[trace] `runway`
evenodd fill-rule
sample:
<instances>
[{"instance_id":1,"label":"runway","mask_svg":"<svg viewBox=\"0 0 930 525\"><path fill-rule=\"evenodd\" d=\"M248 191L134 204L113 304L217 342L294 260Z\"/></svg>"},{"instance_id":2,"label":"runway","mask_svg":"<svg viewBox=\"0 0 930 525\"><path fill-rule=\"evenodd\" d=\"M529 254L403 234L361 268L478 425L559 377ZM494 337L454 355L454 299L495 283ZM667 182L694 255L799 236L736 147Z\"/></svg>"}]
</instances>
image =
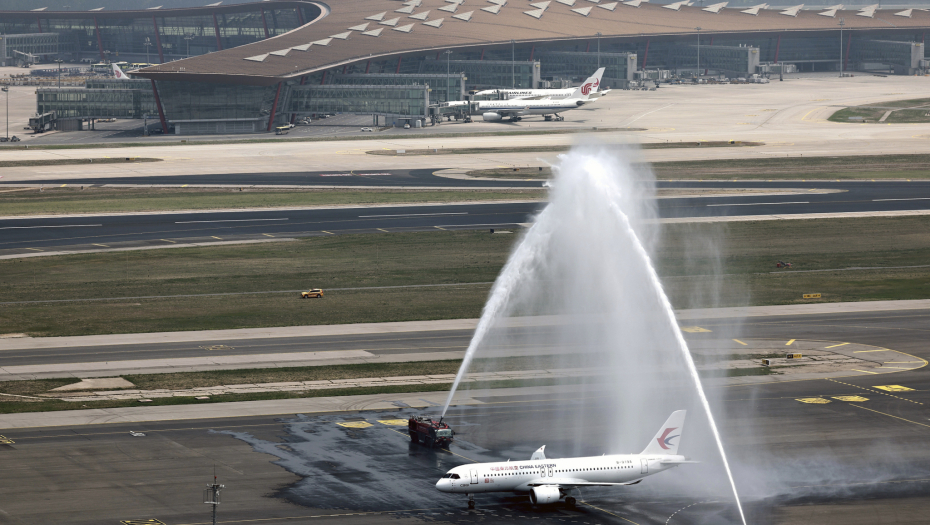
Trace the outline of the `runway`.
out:
<instances>
[{"instance_id":1,"label":"runway","mask_svg":"<svg viewBox=\"0 0 930 525\"><path fill-rule=\"evenodd\" d=\"M0 219L0 255L57 249L70 250L169 245L180 243L203 243L361 233L384 233L427 230L512 228L531 222L533 217L545 204L537 202L505 202L499 203L432 205L396 205L380 207L343 207L272 210L180 212L167 213L80 215L10 218ZM740 195L657 199L656 205L659 218L688 218L826 213L930 210L930 181L846 181L726 182L708 181L704 182L660 182L659 187L664 189L687 188L739 188L802 189L802 194L778 195ZM840 190L828 193L816 193L818 189Z\"/></svg>"},{"instance_id":2,"label":"runway","mask_svg":"<svg viewBox=\"0 0 930 525\"><path fill-rule=\"evenodd\" d=\"M9 496L0 508L18 524L61 521L82 525L109 520L156 519L171 525L205 523L208 512L197 496L216 468L219 481L227 486L219 515L224 523L336 523L369 524L392 520L449 523L537 521L541 523L737 524L733 506L726 494L680 482L710 473L696 464L650 478L634 488L585 490L580 508L531 508L526 497L503 494L480 495L477 512L466 511L464 497L437 493L432 485L448 468L469 462L525 458L544 443L550 457L609 452L578 441L577 429L552 423L568 411L581 415L585 434L604 435L617 423L590 412L595 389L582 395L539 392L515 396L502 389L472 392L485 405L452 407L447 418L458 433L450 451L431 451L411 444L397 421L423 411L402 407L386 410L237 417L197 420L2 430L8 476L0 477L0 489ZM921 523L930 509L925 472L930 466L924 447L930 428L925 411L930 402L924 368L917 371L833 379L711 388L711 397L720 399L719 417L751 524L866 525L877 515L895 515L895 523ZM926 359L930 354L925 344L930 310L832 314L688 319L709 332L688 333L691 342L725 333L742 337L850 341L894 349ZM470 330L454 330L436 333L399 333L343 339L222 341L237 352L295 351L310 346L335 349L365 348L373 352L417 352L443 345L451 352L467 341ZM150 356L190 355L198 350L177 345L148 345L138 350ZM128 347L75 348L113 360L139 357ZM68 362L66 355L37 354L37 360ZM4 356L0 365L23 361L25 356ZM797 401L810 398L824 399L825 404ZM147 434L133 438L129 430Z\"/></svg>"}]
</instances>

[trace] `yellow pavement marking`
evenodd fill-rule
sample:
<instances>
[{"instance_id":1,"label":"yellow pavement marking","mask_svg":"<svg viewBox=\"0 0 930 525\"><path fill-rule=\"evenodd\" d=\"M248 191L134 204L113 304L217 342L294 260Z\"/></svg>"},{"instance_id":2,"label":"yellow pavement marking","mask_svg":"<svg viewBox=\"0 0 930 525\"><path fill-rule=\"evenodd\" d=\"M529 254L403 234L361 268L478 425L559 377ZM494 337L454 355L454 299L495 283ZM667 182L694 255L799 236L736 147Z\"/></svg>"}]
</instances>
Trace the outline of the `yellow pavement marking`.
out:
<instances>
[{"instance_id":1,"label":"yellow pavement marking","mask_svg":"<svg viewBox=\"0 0 930 525\"><path fill-rule=\"evenodd\" d=\"M797 340L795 339L790 339L785 345L785 346L789 346L795 342Z\"/></svg>"},{"instance_id":2,"label":"yellow pavement marking","mask_svg":"<svg viewBox=\"0 0 930 525\"><path fill-rule=\"evenodd\" d=\"M684 326L679 329L684 332L693 333L708 333L713 331L711 330L696 326Z\"/></svg>"},{"instance_id":3,"label":"yellow pavement marking","mask_svg":"<svg viewBox=\"0 0 930 525\"><path fill-rule=\"evenodd\" d=\"M222 240L220 237L214 236L210 236L215 239Z\"/></svg>"},{"instance_id":4,"label":"yellow pavement marking","mask_svg":"<svg viewBox=\"0 0 930 525\"><path fill-rule=\"evenodd\" d=\"M842 343L830 346L825 347L826 349L838 347L843 346L850 344L850 343L846 342L848 343Z\"/></svg>"},{"instance_id":5,"label":"yellow pavement marking","mask_svg":"<svg viewBox=\"0 0 930 525\"><path fill-rule=\"evenodd\" d=\"M882 349L878 350L873 350L857 351L852 352L854 353L867 353L874 352L891 351L886 349L885 349Z\"/></svg>"},{"instance_id":6,"label":"yellow pavement marking","mask_svg":"<svg viewBox=\"0 0 930 525\"><path fill-rule=\"evenodd\" d=\"M190 184L185 184L181 186L182 188L190 186L188 185Z\"/></svg>"},{"instance_id":7,"label":"yellow pavement marking","mask_svg":"<svg viewBox=\"0 0 930 525\"><path fill-rule=\"evenodd\" d=\"M67 185L68 184L63 184L59 187L66 187Z\"/></svg>"},{"instance_id":8,"label":"yellow pavement marking","mask_svg":"<svg viewBox=\"0 0 930 525\"><path fill-rule=\"evenodd\" d=\"M265 234L262 235L269 237L274 237L273 235L265 233Z\"/></svg>"},{"instance_id":9,"label":"yellow pavement marking","mask_svg":"<svg viewBox=\"0 0 930 525\"><path fill-rule=\"evenodd\" d=\"M391 419L389 420L378 420L378 422L386 425L401 426L405 426L409 423L407 420L399 419Z\"/></svg>"},{"instance_id":10,"label":"yellow pavement marking","mask_svg":"<svg viewBox=\"0 0 930 525\"><path fill-rule=\"evenodd\" d=\"M174 241L166 239L159 239L165 242L174 243L176 243L176 241Z\"/></svg>"},{"instance_id":11,"label":"yellow pavement marking","mask_svg":"<svg viewBox=\"0 0 930 525\"><path fill-rule=\"evenodd\" d=\"M878 389L892 392L896 392L913 391L914 389L898 385L885 385L881 386L873 386Z\"/></svg>"},{"instance_id":12,"label":"yellow pavement marking","mask_svg":"<svg viewBox=\"0 0 930 525\"><path fill-rule=\"evenodd\" d=\"M0 435L0 444L7 444L7 445L16 443L11 439L7 438L4 436Z\"/></svg>"},{"instance_id":13,"label":"yellow pavement marking","mask_svg":"<svg viewBox=\"0 0 930 525\"><path fill-rule=\"evenodd\" d=\"M860 372L865 373L876 375L879 375L880 373L862 370L856 369L852 369L852 371Z\"/></svg>"},{"instance_id":14,"label":"yellow pavement marking","mask_svg":"<svg viewBox=\"0 0 930 525\"><path fill-rule=\"evenodd\" d=\"M742 341L737 339L734 339L732 340L742 345L747 346L747 343L743 342Z\"/></svg>"},{"instance_id":15,"label":"yellow pavement marking","mask_svg":"<svg viewBox=\"0 0 930 525\"><path fill-rule=\"evenodd\" d=\"M332 232L326 231L320 231L323 233L334 235Z\"/></svg>"},{"instance_id":16,"label":"yellow pavement marking","mask_svg":"<svg viewBox=\"0 0 930 525\"><path fill-rule=\"evenodd\" d=\"M435 226L433 227L444 231L446 230L443 228L438 226Z\"/></svg>"},{"instance_id":17,"label":"yellow pavement marking","mask_svg":"<svg viewBox=\"0 0 930 525\"><path fill-rule=\"evenodd\" d=\"M825 404L830 403L830 400L821 398L800 398L795 400L803 403L814 404Z\"/></svg>"},{"instance_id":18,"label":"yellow pavement marking","mask_svg":"<svg viewBox=\"0 0 930 525\"><path fill-rule=\"evenodd\" d=\"M38 251L42 251L44 250L33 248L26 248L24 249Z\"/></svg>"},{"instance_id":19,"label":"yellow pavement marking","mask_svg":"<svg viewBox=\"0 0 930 525\"><path fill-rule=\"evenodd\" d=\"M868 408L857 405L851 405L861 409L866 410L884 415L890 417L904 421L918 425L930 428L930 425L925 424L916 422L903 418L882 412Z\"/></svg>"},{"instance_id":20,"label":"yellow pavement marking","mask_svg":"<svg viewBox=\"0 0 930 525\"><path fill-rule=\"evenodd\" d=\"M892 367L882 366L881 369L888 369L907 370L912 370L912 368L900 367Z\"/></svg>"},{"instance_id":21,"label":"yellow pavement marking","mask_svg":"<svg viewBox=\"0 0 930 525\"><path fill-rule=\"evenodd\" d=\"M868 401L868 399L860 396L834 396L833 399L850 402L861 402Z\"/></svg>"},{"instance_id":22,"label":"yellow pavement marking","mask_svg":"<svg viewBox=\"0 0 930 525\"><path fill-rule=\"evenodd\" d=\"M364 421L355 421L351 422L341 422L337 423L337 425L348 428L356 428L360 429L363 428L367 428L373 426L372 424Z\"/></svg>"},{"instance_id":23,"label":"yellow pavement marking","mask_svg":"<svg viewBox=\"0 0 930 525\"><path fill-rule=\"evenodd\" d=\"M92 243L92 245L96 246L105 247L109 247L108 245Z\"/></svg>"},{"instance_id":24,"label":"yellow pavement marking","mask_svg":"<svg viewBox=\"0 0 930 525\"><path fill-rule=\"evenodd\" d=\"M377 230L388 233L390 233L389 231L381 228L377 228Z\"/></svg>"},{"instance_id":25,"label":"yellow pavement marking","mask_svg":"<svg viewBox=\"0 0 930 525\"><path fill-rule=\"evenodd\" d=\"M915 401L905 398L901 397L881 391L870 388L834 380L836 379L827 379L830 381L834 382L855 388L865 390L877 394L882 395L915 404L923 405L923 403Z\"/></svg>"},{"instance_id":26,"label":"yellow pavement marking","mask_svg":"<svg viewBox=\"0 0 930 525\"><path fill-rule=\"evenodd\" d=\"M883 362L886 364L905 364L922 363L922 361L908 361L904 362Z\"/></svg>"}]
</instances>

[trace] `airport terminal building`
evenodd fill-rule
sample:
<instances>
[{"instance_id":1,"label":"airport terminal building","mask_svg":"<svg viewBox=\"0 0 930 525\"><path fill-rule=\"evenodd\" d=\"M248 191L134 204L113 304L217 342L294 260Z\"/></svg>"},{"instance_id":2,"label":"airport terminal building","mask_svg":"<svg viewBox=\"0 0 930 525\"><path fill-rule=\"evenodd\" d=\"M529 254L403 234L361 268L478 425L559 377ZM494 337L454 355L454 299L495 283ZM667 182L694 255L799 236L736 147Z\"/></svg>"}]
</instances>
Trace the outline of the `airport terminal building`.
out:
<instances>
[{"instance_id":1,"label":"airport terminal building","mask_svg":"<svg viewBox=\"0 0 930 525\"><path fill-rule=\"evenodd\" d=\"M144 61L157 64L135 72L136 80L65 88L41 88L37 95L37 114L56 112L59 118L157 118L165 129L178 134L222 133L270 131L302 115L325 113L356 113L376 116L378 122L425 122L442 102L462 99L472 89L562 87L584 79L599 66L607 67L602 85L622 89L645 79L700 75L737 77L795 71L869 71L905 75L922 74L929 68L924 56L924 35L930 27L930 12L916 9L879 9L877 5L846 9L841 6L817 9L726 6L726 2L700 6L684 3L652 4L645 1L573 0L355 0L336 4L303 0L273 0L225 6L218 4L196 8L108 12L0 12L0 58L10 61L29 53L40 62L61 58L101 61Z\"/></svg>"}]
</instances>

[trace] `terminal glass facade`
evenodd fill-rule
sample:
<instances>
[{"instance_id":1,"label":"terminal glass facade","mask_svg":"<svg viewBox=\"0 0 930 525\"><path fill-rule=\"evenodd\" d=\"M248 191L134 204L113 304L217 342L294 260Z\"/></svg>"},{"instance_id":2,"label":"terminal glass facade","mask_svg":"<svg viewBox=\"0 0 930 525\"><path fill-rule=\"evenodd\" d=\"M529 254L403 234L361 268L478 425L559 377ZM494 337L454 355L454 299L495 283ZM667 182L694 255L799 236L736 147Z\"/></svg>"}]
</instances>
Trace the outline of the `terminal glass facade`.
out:
<instances>
[{"instance_id":1,"label":"terminal glass facade","mask_svg":"<svg viewBox=\"0 0 930 525\"><path fill-rule=\"evenodd\" d=\"M246 86L242 85L168 81L157 81L156 85L167 119L171 121L223 120L246 118L250 119L270 115L278 85L264 86Z\"/></svg>"},{"instance_id":2,"label":"terminal glass facade","mask_svg":"<svg viewBox=\"0 0 930 525\"><path fill-rule=\"evenodd\" d=\"M76 118L108 118L141 119L146 115L155 116L157 112L150 84L148 89L127 89L117 90L111 89L59 88L38 88L37 93L37 114L43 114L55 111L59 119Z\"/></svg>"},{"instance_id":3,"label":"terminal glass facade","mask_svg":"<svg viewBox=\"0 0 930 525\"><path fill-rule=\"evenodd\" d=\"M632 80L636 69L637 55L629 53L593 52L570 52L547 51L536 54L541 66L542 78L563 78L581 81L592 75L598 66L606 68L601 84L615 86L623 82Z\"/></svg>"},{"instance_id":4,"label":"terminal glass facade","mask_svg":"<svg viewBox=\"0 0 930 525\"><path fill-rule=\"evenodd\" d=\"M502 87L529 88L536 88L540 80L540 65L538 61L534 62L520 61L515 62L507 61L475 60L452 60L448 61L442 60L429 59L420 61L419 74L429 73L434 74L447 72L447 66L450 73L461 73L465 76L468 89L476 89Z\"/></svg>"},{"instance_id":5,"label":"terminal glass facade","mask_svg":"<svg viewBox=\"0 0 930 525\"><path fill-rule=\"evenodd\" d=\"M89 12L66 14L36 12L24 13L7 13L0 17L0 34L21 34L58 33L60 37L60 53L74 60L82 59L158 63L199 55L251 43L288 32L318 17L321 11L313 5L284 2L270 2L265 6L253 4L209 6L204 8L185 10L190 12L182 16L159 16L159 10L153 10L149 13Z\"/></svg>"},{"instance_id":6,"label":"terminal glass facade","mask_svg":"<svg viewBox=\"0 0 930 525\"><path fill-rule=\"evenodd\" d=\"M697 71L699 66L703 70L721 71L742 76L755 74L759 61L759 48L747 46L739 46L701 45L699 52L697 45L680 45L674 47L670 56L670 61L675 69ZM698 66L698 51L700 54L700 65Z\"/></svg>"},{"instance_id":7,"label":"terminal glass facade","mask_svg":"<svg viewBox=\"0 0 930 525\"><path fill-rule=\"evenodd\" d=\"M59 51L59 35L56 33L39 33L37 34L0 34L0 65L6 66L15 64L15 55L14 51L38 56L57 55Z\"/></svg>"},{"instance_id":8,"label":"terminal glass facade","mask_svg":"<svg viewBox=\"0 0 930 525\"><path fill-rule=\"evenodd\" d=\"M424 85L306 85L290 87L288 112L299 114L341 113L374 114L393 116L426 118L429 101L428 87Z\"/></svg>"},{"instance_id":9,"label":"terminal glass facade","mask_svg":"<svg viewBox=\"0 0 930 525\"><path fill-rule=\"evenodd\" d=\"M429 104L436 104L452 100L456 101L464 99L465 91L465 76L460 73L448 75L444 74L353 74L329 76L327 80L332 79L332 84L351 85L426 85L429 89Z\"/></svg>"}]
</instances>

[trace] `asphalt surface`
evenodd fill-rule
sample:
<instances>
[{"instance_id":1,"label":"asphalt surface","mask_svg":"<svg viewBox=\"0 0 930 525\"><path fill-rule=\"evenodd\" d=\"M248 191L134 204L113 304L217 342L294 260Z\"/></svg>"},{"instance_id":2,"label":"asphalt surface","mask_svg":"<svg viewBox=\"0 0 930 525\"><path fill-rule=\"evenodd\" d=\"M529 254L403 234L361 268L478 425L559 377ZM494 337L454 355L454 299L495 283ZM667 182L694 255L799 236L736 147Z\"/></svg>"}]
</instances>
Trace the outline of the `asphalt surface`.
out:
<instances>
[{"instance_id":1,"label":"asphalt surface","mask_svg":"<svg viewBox=\"0 0 930 525\"><path fill-rule=\"evenodd\" d=\"M443 229L474 229L509 228L530 222L533 216L544 204L536 202L509 202L491 204L433 205L315 209L136 214L132 215L90 215L0 220L0 254L23 253L29 250L64 249L70 250L163 245L186 243L230 241L359 233L381 233ZM712 188L835 189L841 192L760 196L756 195L713 197L670 198L657 200L657 214L663 218L705 217L924 210L930 209L930 181L870 181L834 182L826 181L740 182L668 182L659 182L661 188ZM416 175L437 184L442 181L459 181L436 177L424 171ZM378 180L392 181L393 177Z\"/></svg>"},{"instance_id":2,"label":"asphalt surface","mask_svg":"<svg viewBox=\"0 0 930 525\"><path fill-rule=\"evenodd\" d=\"M534 519L541 523L738 524L732 500L711 479L719 476L710 460L651 477L636 487L584 490L584 503L573 511L563 505L533 509L524 495L479 494L477 511L466 511L464 496L437 493L432 485L448 468L469 462L527 458L542 444L550 457L606 453L598 443L619 423L598 415L593 399L604 394L594 388L581 395L501 396L491 389L479 397L487 405L452 407L446 419L457 431L456 443L448 450L428 450L412 444L394 420L407 418L414 410L263 416L188 421L4 430L5 476L0 477L4 522L17 524L62 522L83 524L155 519L170 525L209 523L209 508L200 502L200 492L215 474L226 487L218 515L223 523L381 523L385 522L508 523ZM750 524L826 524L923 523L929 511L926 442L930 436L928 370L920 370L883 375L711 388L710 398L720 400L719 419ZM692 320L710 332L687 334L693 343L725 333L747 338L813 339L858 342L930 358L925 342L930 320L930 310ZM411 352L441 345L455 347L467 341L469 330L446 333L385 334L341 342L328 337L304 343L329 347ZM250 353L301 348L298 341L250 340ZM170 356L182 348L145 346L152 356ZM111 347L106 358L134 358L127 348ZM797 399L823 398L831 402L811 405ZM584 425L558 424L567 414ZM913 390L887 391L875 387L890 385ZM858 403L836 400L842 396L856 396Z\"/></svg>"}]
</instances>

